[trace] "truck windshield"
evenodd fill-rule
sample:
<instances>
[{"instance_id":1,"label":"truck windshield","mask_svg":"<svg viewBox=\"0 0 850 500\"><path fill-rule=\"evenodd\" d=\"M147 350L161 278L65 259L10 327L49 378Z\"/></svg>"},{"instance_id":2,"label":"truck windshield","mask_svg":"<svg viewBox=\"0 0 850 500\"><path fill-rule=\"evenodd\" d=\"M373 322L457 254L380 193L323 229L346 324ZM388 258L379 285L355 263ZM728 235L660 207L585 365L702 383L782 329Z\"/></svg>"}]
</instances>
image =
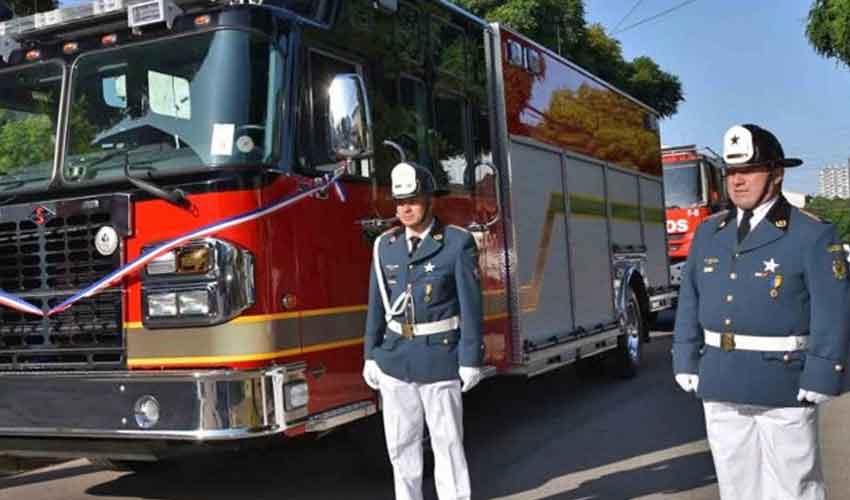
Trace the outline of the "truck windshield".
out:
<instances>
[{"instance_id":1,"label":"truck windshield","mask_svg":"<svg viewBox=\"0 0 850 500\"><path fill-rule=\"evenodd\" d=\"M62 83L63 67L59 64L47 63L0 72L0 193L22 189L45 188L51 175L56 141L57 121Z\"/></svg>"},{"instance_id":2,"label":"truck windshield","mask_svg":"<svg viewBox=\"0 0 850 500\"><path fill-rule=\"evenodd\" d=\"M663 176L665 196L665 203L668 208L688 208L701 206L705 204L702 195L702 183L699 165L697 162L689 162L685 163L673 164L664 165Z\"/></svg>"},{"instance_id":3,"label":"truck windshield","mask_svg":"<svg viewBox=\"0 0 850 500\"><path fill-rule=\"evenodd\" d=\"M73 68L67 153L62 170L65 181L79 184L108 181L124 177L124 169L135 170L133 174L154 177L225 166L253 165L272 163L276 154L277 109L282 101L282 56L265 38L238 30L221 30L95 53L81 57Z\"/></svg>"}]
</instances>

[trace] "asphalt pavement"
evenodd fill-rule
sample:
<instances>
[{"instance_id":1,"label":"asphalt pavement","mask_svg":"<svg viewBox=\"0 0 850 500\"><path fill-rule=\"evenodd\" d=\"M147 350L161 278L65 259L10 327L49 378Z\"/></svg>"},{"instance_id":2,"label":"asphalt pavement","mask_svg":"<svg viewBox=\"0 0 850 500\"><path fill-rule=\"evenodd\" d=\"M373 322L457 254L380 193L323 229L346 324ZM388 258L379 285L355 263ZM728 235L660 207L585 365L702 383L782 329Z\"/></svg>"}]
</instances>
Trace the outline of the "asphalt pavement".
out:
<instances>
[{"instance_id":1,"label":"asphalt pavement","mask_svg":"<svg viewBox=\"0 0 850 500\"><path fill-rule=\"evenodd\" d=\"M475 499L542 499L573 500L610 499L683 499L702 500L717 499L716 479L705 437L701 403L673 385L670 362L671 333L657 330L646 350L642 369L635 379L623 380L608 374L601 365L594 365L578 370L572 366L532 380L504 377L485 381L465 398L466 444ZM385 454L377 418L319 439L285 443L275 447L220 454L158 465L141 472L102 471L82 459L0 478L0 500L154 499L158 500L309 499L392 499L392 475ZM850 433L846 432L850 398L844 397L827 404L822 416L822 433L825 470L832 500L850 500ZM426 474L426 499L436 499L431 474Z\"/></svg>"}]
</instances>

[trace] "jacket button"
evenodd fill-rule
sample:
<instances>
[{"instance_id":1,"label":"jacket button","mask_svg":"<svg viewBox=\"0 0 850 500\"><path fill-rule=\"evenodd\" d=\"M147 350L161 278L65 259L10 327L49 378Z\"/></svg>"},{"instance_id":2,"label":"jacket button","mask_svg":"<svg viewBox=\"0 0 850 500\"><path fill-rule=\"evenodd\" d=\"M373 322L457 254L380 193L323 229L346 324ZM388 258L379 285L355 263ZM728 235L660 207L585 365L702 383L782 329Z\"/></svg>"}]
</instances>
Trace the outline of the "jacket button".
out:
<instances>
[{"instance_id":1,"label":"jacket button","mask_svg":"<svg viewBox=\"0 0 850 500\"><path fill-rule=\"evenodd\" d=\"M840 364L836 364L835 367L834 366L836 372L843 372L844 370L844 366Z\"/></svg>"},{"instance_id":2,"label":"jacket button","mask_svg":"<svg viewBox=\"0 0 850 500\"><path fill-rule=\"evenodd\" d=\"M727 326L732 325L732 321L731 318L727 318L724 320L724 324Z\"/></svg>"},{"instance_id":3,"label":"jacket button","mask_svg":"<svg viewBox=\"0 0 850 500\"><path fill-rule=\"evenodd\" d=\"M409 270L413 270L414 269L414 265L413 264L409 264L408 267Z\"/></svg>"},{"instance_id":4,"label":"jacket button","mask_svg":"<svg viewBox=\"0 0 850 500\"><path fill-rule=\"evenodd\" d=\"M443 344L448 344L448 339L446 338L443 339Z\"/></svg>"},{"instance_id":5,"label":"jacket button","mask_svg":"<svg viewBox=\"0 0 850 500\"><path fill-rule=\"evenodd\" d=\"M729 276L731 280L736 280L737 278L737 273L733 272L729 274Z\"/></svg>"},{"instance_id":6,"label":"jacket button","mask_svg":"<svg viewBox=\"0 0 850 500\"><path fill-rule=\"evenodd\" d=\"M783 361L787 364L790 363L791 359L790 355L786 353L783 357Z\"/></svg>"},{"instance_id":7,"label":"jacket button","mask_svg":"<svg viewBox=\"0 0 850 500\"><path fill-rule=\"evenodd\" d=\"M730 303L733 302L734 297L733 296L732 294L728 294L726 297L726 302Z\"/></svg>"}]
</instances>

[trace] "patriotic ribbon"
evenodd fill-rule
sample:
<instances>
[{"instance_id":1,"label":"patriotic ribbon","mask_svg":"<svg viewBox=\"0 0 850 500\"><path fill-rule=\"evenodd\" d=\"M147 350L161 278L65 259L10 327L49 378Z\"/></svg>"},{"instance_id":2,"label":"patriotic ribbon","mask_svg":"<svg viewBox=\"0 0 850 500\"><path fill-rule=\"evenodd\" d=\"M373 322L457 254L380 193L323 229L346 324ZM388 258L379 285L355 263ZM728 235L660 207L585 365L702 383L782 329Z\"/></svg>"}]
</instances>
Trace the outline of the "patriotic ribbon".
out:
<instances>
[{"instance_id":1,"label":"patriotic ribbon","mask_svg":"<svg viewBox=\"0 0 850 500\"><path fill-rule=\"evenodd\" d=\"M269 205L210 224L158 245L123 266L100 279L46 312L32 304L16 296L0 290L0 305L28 314L48 317L66 310L79 300L93 296L139 270L152 260L192 240L206 237L238 225L261 218L290 206L304 199L333 187L335 192L341 201L346 202L346 196L338 181L345 171L344 166L335 170L332 175L325 176L311 188L281 199Z\"/></svg>"}]
</instances>

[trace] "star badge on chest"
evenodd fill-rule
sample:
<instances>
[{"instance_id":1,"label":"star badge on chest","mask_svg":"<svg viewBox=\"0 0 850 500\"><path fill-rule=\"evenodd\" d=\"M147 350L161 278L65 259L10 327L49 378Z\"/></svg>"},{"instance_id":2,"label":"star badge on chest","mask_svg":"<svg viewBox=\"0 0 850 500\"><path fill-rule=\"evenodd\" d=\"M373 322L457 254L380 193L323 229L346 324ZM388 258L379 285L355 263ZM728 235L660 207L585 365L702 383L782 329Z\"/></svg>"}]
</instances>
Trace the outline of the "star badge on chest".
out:
<instances>
[{"instance_id":1,"label":"star badge on chest","mask_svg":"<svg viewBox=\"0 0 850 500\"><path fill-rule=\"evenodd\" d=\"M426 273L430 273L434 271L435 267L435 265L431 262L429 261L426 265L425 263L424 269Z\"/></svg>"},{"instance_id":2,"label":"star badge on chest","mask_svg":"<svg viewBox=\"0 0 850 500\"><path fill-rule=\"evenodd\" d=\"M764 266L764 272L768 273L775 273L777 269L777 268L781 266L772 258L768 261L763 261Z\"/></svg>"}]
</instances>

